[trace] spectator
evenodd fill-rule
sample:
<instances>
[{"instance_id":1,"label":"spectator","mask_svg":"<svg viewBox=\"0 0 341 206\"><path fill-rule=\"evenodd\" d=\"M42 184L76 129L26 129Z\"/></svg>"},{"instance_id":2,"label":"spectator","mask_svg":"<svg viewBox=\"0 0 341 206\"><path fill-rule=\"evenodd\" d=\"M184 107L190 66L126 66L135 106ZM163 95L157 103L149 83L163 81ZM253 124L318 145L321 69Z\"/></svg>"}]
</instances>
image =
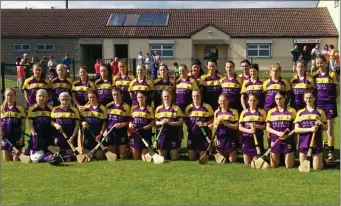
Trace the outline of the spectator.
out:
<instances>
[{"instance_id":1,"label":"spectator","mask_svg":"<svg viewBox=\"0 0 341 206\"><path fill-rule=\"evenodd\" d=\"M25 69L24 62L25 64L25 59L21 59L20 61L20 57L17 57L16 61L17 79L17 85L19 89L21 89L25 80L26 75L25 73Z\"/></svg>"},{"instance_id":2,"label":"spectator","mask_svg":"<svg viewBox=\"0 0 341 206\"><path fill-rule=\"evenodd\" d=\"M331 70L335 71L335 59L334 61L335 57L335 54L334 45L330 44L332 45L329 45L330 50L329 50L328 54L329 58L329 70Z\"/></svg>"},{"instance_id":3,"label":"spectator","mask_svg":"<svg viewBox=\"0 0 341 206\"><path fill-rule=\"evenodd\" d=\"M299 50L298 49L298 45L295 45L293 49L290 51L292 55L293 68L293 72L295 73L296 63L298 61L300 54Z\"/></svg>"},{"instance_id":4,"label":"spectator","mask_svg":"<svg viewBox=\"0 0 341 206\"><path fill-rule=\"evenodd\" d=\"M155 80L157 77L158 70L159 66L159 62L155 61L154 60L151 64L152 74L151 75L153 80Z\"/></svg>"},{"instance_id":5,"label":"spectator","mask_svg":"<svg viewBox=\"0 0 341 206\"><path fill-rule=\"evenodd\" d=\"M174 78L176 81L178 79L180 75L179 72L179 66L177 62L174 62L173 64Z\"/></svg>"},{"instance_id":6,"label":"spectator","mask_svg":"<svg viewBox=\"0 0 341 206\"><path fill-rule=\"evenodd\" d=\"M315 48L312 49L311 54L311 73L316 70L315 59L317 55L321 53L319 48L319 44L317 44L316 43Z\"/></svg>"},{"instance_id":7,"label":"spectator","mask_svg":"<svg viewBox=\"0 0 341 206\"><path fill-rule=\"evenodd\" d=\"M145 58L142 53L142 51L139 51L137 59L138 59L137 65L138 64L144 64L145 60Z\"/></svg>"},{"instance_id":8,"label":"spectator","mask_svg":"<svg viewBox=\"0 0 341 206\"><path fill-rule=\"evenodd\" d=\"M24 61L24 65L29 65L30 64L29 60L29 56L26 52L23 56Z\"/></svg>"},{"instance_id":9,"label":"spectator","mask_svg":"<svg viewBox=\"0 0 341 206\"><path fill-rule=\"evenodd\" d=\"M67 71L67 77L70 77L70 69L72 61L71 60L69 57L68 53L65 53L65 56L62 60L62 65L63 63L66 67Z\"/></svg>"},{"instance_id":10,"label":"spectator","mask_svg":"<svg viewBox=\"0 0 341 206\"><path fill-rule=\"evenodd\" d=\"M96 79L99 79L100 75L100 65L102 64L102 60L101 59L97 59L95 64L94 67L96 75Z\"/></svg>"},{"instance_id":11,"label":"spectator","mask_svg":"<svg viewBox=\"0 0 341 206\"><path fill-rule=\"evenodd\" d=\"M161 58L157 51L154 51L154 60L159 63L161 62Z\"/></svg>"},{"instance_id":12,"label":"spectator","mask_svg":"<svg viewBox=\"0 0 341 206\"><path fill-rule=\"evenodd\" d=\"M48 69L48 64L47 57L45 56L43 56L41 61L40 62L40 63L43 67L43 71L44 75L47 75L48 73L49 67Z\"/></svg>"},{"instance_id":13,"label":"spectator","mask_svg":"<svg viewBox=\"0 0 341 206\"><path fill-rule=\"evenodd\" d=\"M48 62L48 66L49 70L52 69L56 69L57 63L55 59L54 60L54 56L51 55L49 58L50 60Z\"/></svg>"},{"instance_id":14,"label":"spectator","mask_svg":"<svg viewBox=\"0 0 341 206\"><path fill-rule=\"evenodd\" d=\"M151 64L150 66L151 60L150 55L148 52L146 55L145 61L145 65L148 75L149 77L151 73Z\"/></svg>"},{"instance_id":15,"label":"spectator","mask_svg":"<svg viewBox=\"0 0 341 206\"><path fill-rule=\"evenodd\" d=\"M111 66L113 76L115 76L118 72L119 71L118 68L118 57L115 57L111 63L110 67Z\"/></svg>"},{"instance_id":16,"label":"spectator","mask_svg":"<svg viewBox=\"0 0 341 206\"><path fill-rule=\"evenodd\" d=\"M301 55L302 60L307 64L310 59L311 61L311 55L309 51L308 50L307 45L304 45Z\"/></svg>"}]
</instances>

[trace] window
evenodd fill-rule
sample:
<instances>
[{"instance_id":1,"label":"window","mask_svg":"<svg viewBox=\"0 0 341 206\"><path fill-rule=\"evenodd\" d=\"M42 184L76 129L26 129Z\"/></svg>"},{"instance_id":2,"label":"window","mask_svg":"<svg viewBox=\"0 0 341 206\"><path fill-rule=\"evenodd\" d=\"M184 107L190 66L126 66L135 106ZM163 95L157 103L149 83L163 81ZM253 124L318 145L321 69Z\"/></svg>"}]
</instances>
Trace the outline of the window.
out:
<instances>
[{"instance_id":1,"label":"window","mask_svg":"<svg viewBox=\"0 0 341 206\"><path fill-rule=\"evenodd\" d=\"M247 56L250 57L270 57L271 55L271 45L269 44L247 44Z\"/></svg>"},{"instance_id":2,"label":"window","mask_svg":"<svg viewBox=\"0 0 341 206\"><path fill-rule=\"evenodd\" d=\"M107 26L167 26L168 22L168 16L170 16L166 13L160 14L154 14L148 13L146 14L111 14L107 23Z\"/></svg>"},{"instance_id":3,"label":"window","mask_svg":"<svg viewBox=\"0 0 341 206\"><path fill-rule=\"evenodd\" d=\"M54 45L52 44L37 44L36 46L36 50L39 51L53 51L54 49Z\"/></svg>"},{"instance_id":4,"label":"window","mask_svg":"<svg viewBox=\"0 0 341 206\"><path fill-rule=\"evenodd\" d=\"M29 44L13 44L12 46L12 50L15 52L30 51L31 49L31 45Z\"/></svg>"},{"instance_id":5,"label":"window","mask_svg":"<svg viewBox=\"0 0 341 206\"><path fill-rule=\"evenodd\" d=\"M339 6L340 0L334 0L334 7L335 7Z\"/></svg>"},{"instance_id":6,"label":"window","mask_svg":"<svg viewBox=\"0 0 341 206\"><path fill-rule=\"evenodd\" d=\"M156 45L150 45L150 49L152 52L157 51L160 56L163 57L173 57L174 55L174 49L173 45L158 45L154 44Z\"/></svg>"}]
</instances>

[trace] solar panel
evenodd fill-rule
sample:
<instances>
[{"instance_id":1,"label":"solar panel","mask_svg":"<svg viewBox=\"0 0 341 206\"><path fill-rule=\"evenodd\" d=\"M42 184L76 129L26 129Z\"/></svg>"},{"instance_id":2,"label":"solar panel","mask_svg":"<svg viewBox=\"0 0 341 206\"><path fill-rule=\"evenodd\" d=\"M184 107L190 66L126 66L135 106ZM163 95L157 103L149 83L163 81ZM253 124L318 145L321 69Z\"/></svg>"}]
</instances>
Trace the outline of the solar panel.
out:
<instances>
[{"instance_id":1,"label":"solar panel","mask_svg":"<svg viewBox=\"0 0 341 206\"><path fill-rule=\"evenodd\" d=\"M155 14L154 17L152 24L152 26L167 26L168 20L168 14L164 13L165 14Z\"/></svg>"},{"instance_id":2,"label":"solar panel","mask_svg":"<svg viewBox=\"0 0 341 206\"><path fill-rule=\"evenodd\" d=\"M154 14L140 14L140 15L137 25L140 26L151 26L153 21Z\"/></svg>"},{"instance_id":3,"label":"solar panel","mask_svg":"<svg viewBox=\"0 0 341 206\"><path fill-rule=\"evenodd\" d=\"M139 19L140 14L127 14L124 24L124 26L136 26Z\"/></svg>"},{"instance_id":4,"label":"solar panel","mask_svg":"<svg viewBox=\"0 0 341 206\"><path fill-rule=\"evenodd\" d=\"M126 16L126 14L111 14L108 21L107 26L122 26L125 20Z\"/></svg>"}]
</instances>

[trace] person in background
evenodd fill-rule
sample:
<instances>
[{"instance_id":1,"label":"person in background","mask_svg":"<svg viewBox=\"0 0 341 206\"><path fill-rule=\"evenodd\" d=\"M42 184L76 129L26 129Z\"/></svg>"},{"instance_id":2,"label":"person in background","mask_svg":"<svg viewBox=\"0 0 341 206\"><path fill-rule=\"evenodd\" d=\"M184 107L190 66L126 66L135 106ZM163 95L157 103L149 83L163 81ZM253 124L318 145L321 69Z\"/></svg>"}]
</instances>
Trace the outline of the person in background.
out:
<instances>
[{"instance_id":1,"label":"person in background","mask_svg":"<svg viewBox=\"0 0 341 206\"><path fill-rule=\"evenodd\" d=\"M112 74L114 76L119 72L118 65L118 57L115 57L111 63L110 66L111 64Z\"/></svg>"},{"instance_id":2,"label":"person in background","mask_svg":"<svg viewBox=\"0 0 341 206\"><path fill-rule=\"evenodd\" d=\"M311 59L311 55L309 51L308 50L307 45L304 45L301 55L302 60L307 64L308 64L308 63Z\"/></svg>"},{"instance_id":3,"label":"person in background","mask_svg":"<svg viewBox=\"0 0 341 206\"><path fill-rule=\"evenodd\" d=\"M335 59L334 61L335 57L335 54L334 45L330 44L332 45L329 45L329 47L330 49L328 54L329 58L329 70L335 71Z\"/></svg>"},{"instance_id":4,"label":"person in background","mask_svg":"<svg viewBox=\"0 0 341 206\"><path fill-rule=\"evenodd\" d=\"M155 80L157 77L158 70L160 65L160 63L156 61L153 61L151 64L152 75L151 73L152 80Z\"/></svg>"},{"instance_id":5,"label":"person in background","mask_svg":"<svg viewBox=\"0 0 341 206\"><path fill-rule=\"evenodd\" d=\"M68 53L65 53L65 56L62 60L62 65L63 63L66 67L67 69L67 77L70 77L70 69L72 61L71 60L69 57Z\"/></svg>"},{"instance_id":6,"label":"person in background","mask_svg":"<svg viewBox=\"0 0 341 206\"><path fill-rule=\"evenodd\" d=\"M21 89L23 84L25 80L26 75L25 72L25 67L23 66L24 62L24 59L20 59L20 57L18 57L16 58L16 62L17 78L17 86L20 90Z\"/></svg>"},{"instance_id":7,"label":"person in background","mask_svg":"<svg viewBox=\"0 0 341 206\"><path fill-rule=\"evenodd\" d=\"M312 49L311 54L311 74L318 69L316 69L315 59L317 55L321 53L320 51L319 44L316 44L315 48Z\"/></svg>"},{"instance_id":8,"label":"person in background","mask_svg":"<svg viewBox=\"0 0 341 206\"><path fill-rule=\"evenodd\" d=\"M292 69L295 74L296 62L298 61L300 54L298 47L298 45L295 45L293 49L290 50L290 52L292 56L293 67Z\"/></svg>"},{"instance_id":9,"label":"person in background","mask_svg":"<svg viewBox=\"0 0 341 206\"><path fill-rule=\"evenodd\" d=\"M43 73L46 77L48 74L49 69L48 64L47 57L45 56L43 56L40 62L40 63L43 67Z\"/></svg>"},{"instance_id":10,"label":"person in background","mask_svg":"<svg viewBox=\"0 0 341 206\"><path fill-rule=\"evenodd\" d=\"M49 58L51 59L48 61L48 68L50 69L53 68L51 69L56 69L57 63L55 59L54 60L54 56L51 55Z\"/></svg>"},{"instance_id":11,"label":"person in background","mask_svg":"<svg viewBox=\"0 0 341 206\"><path fill-rule=\"evenodd\" d=\"M174 62L173 65L174 75L174 79L177 80L178 79L180 75L179 74L179 66L177 62Z\"/></svg>"},{"instance_id":12,"label":"person in background","mask_svg":"<svg viewBox=\"0 0 341 206\"><path fill-rule=\"evenodd\" d=\"M335 53L334 60L335 61L334 64L335 64L334 67L334 68L338 74L339 75L340 75L339 70L340 72L340 59L339 52L337 49Z\"/></svg>"},{"instance_id":13,"label":"person in background","mask_svg":"<svg viewBox=\"0 0 341 206\"><path fill-rule=\"evenodd\" d=\"M251 63L246 59L245 59L240 62L240 63L242 71L242 74L238 75L242 80L243 81L248 80L250 78L250 74L249 69Z\"/></svg>"},{"instance_id":14,"label":"person in background","mask_svg":"<svg viewBox=\"0 0 341 206\"><path fill-rule=\"evenodd\" d=\"M26 65L30 64L29 60L29 56L26 52L23 56L24 61L24 65Z\"/></svg>"},{"instance_id":15,"label":"person in background","mask_svg":"<svg viewBox=\"0 0 341 206\"><path fill-rule=\"evenodd\" d=\"M52 80L57 77L57 74L55 69L49 69L49 74L48 72L47 78L50 80Z\"/></svg>"},{"instance_id":16,"label":"person in background","mask_svg":"<svg viewBox=\"0 0 341 206\"><path fill-rule=\"evenodd\" d=\"M102 63L102 60L101 59L97 59L95 64L94 67L96 75L96 79L99 79L100 77L100 67Z\"/></svg>"},{"instance_id":17,"label":"person in background","mask_svg":"<svg viewBox=\"0 0 341 206\"><path fill-rule=\"evenodd\" d=\"M151 64L150 66L151 61L150 54L148 53L146 54L145 63L146 69L148 74L152 73L151 72Z\"/></svg>"},{"instance_id":18,"label":"person in background","mask_svg":"<svg viewBox=\"0 0 341 206\"><path fill-rule=\"evenodd\" d=\"M138 54L138 58L137 56L138 61L137 64L144 64L145 62L145 58L142 53L142 51L139 51Z\"/></svg>"}]
</instances>

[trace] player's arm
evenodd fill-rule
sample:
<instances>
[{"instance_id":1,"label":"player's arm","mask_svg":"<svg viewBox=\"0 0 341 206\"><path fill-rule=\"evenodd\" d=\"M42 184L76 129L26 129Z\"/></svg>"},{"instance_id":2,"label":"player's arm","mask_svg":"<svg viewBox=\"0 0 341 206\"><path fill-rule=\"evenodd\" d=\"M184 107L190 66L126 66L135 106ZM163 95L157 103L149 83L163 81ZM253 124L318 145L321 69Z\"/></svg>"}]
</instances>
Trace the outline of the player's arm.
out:
<instances>
[{"instance_id":1,"label":"player's arm","mask_svg":"<svg viewBox=\"0 0 341 206\"><path fill-rule=\"evenodd\" d=\"M280 137L281 136L283 135L283 132L279 132L271 128L271 124L269 123L267 123L266 127L266 131L270 133L270 134L274 134Z\"/></svg>"},{"instance_id":2,"label":"player's arm","mask_svg":"<svg viewBox=\"0 0 341 206\"><path fill-rule=\"evenodd\" d=\"M301 128L299 124L300 123L295 123L295 130L294 128L295 133L301 134L313 132L317 131L318 127L316 126L315 126L308 128Z\"/></svg>"},{"instance_id":3,"label":"player's arm","mask_svg":"<svg viewBox=\"0 0 341 206\"><path fill-rule=\"evenodd\" d=\"M244 110L247 109L245 101L245 95L243 92L241 95L241 103Z\"/></svg>"},{"instance_id":4,"label":"player's arm","mask_svg":"<svg viewBox=\"0 0 341 206\"><path fill-rule=\"evenodd\" d=\"M234 130L238 130L238 127L239 123L238 122L232 123L228 122L224 122L224 124L223 125L229 128Z\"/></svg>"},{"instance_id":5,"label":"player's arm","mask_svg":"<svg viewBox=\"0 0 341 206\"><path fill-rule=\"evenodd\" d=\"M248 129L246 128L241 124L239 124L239 131L244 132L242 133L254 134L254 131L252 129Z\"/></svg>"}]
</instances>

